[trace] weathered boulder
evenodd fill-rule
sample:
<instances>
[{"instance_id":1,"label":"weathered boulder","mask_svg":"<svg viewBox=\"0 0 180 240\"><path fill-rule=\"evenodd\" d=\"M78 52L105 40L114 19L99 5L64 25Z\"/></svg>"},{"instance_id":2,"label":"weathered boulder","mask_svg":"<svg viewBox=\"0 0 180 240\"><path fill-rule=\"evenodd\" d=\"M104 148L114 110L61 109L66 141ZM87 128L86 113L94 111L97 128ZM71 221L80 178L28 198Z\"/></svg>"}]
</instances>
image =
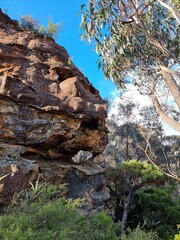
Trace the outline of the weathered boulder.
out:
<instances>
[{"instance_id":1,"label":"weathered boulder","mask_svg":"<svg viewBox=\"0 0 180 240\"><path fill-rule=\"evenodd\" d=\"M19 169L30 160L36 161L44 178L46 174L44 162L60 163L61 167L58 171L59 176L64 169L67 176L70 174L69 167L62 167L63 163L78 171L83 172L83 170L77 170L77 167L72 166L76 160L76 164L81 164L79 157L73 158L80 150L91 152L91 156L94 156L102 152L107 143L107 130L105 126L106 109L106 105L99 95L98 92L87 79L70 60L69 56L65 49L57 44L51 39L38 34L33 33L21 28L16 21L12 20L0 11L0 162L6 161L7 165L7 172L0 171L0 177L8 172L13 158ZM21 183L21 180L14 180L16 175L11 174L1 180L3 187L0 191L1 192L8 188L13 189L13 185L17 186L18 191L26 185ZM48 179L51 171L52 182L57 177L54 170L49 167ZM34 170L30 170L30 174L25 171L28 175L30 180L34 174ZM95 171L92 175L102 174L101 170ZM21 170L17 170L20 177L21 175ZM25 181L22 176L22 180L26 184L29 180ZM13 195L13 191L9 190L9 194ZM83 167L89 169L89 165ZM88 161L93 161L90 157ZM70 177L65 177L63 178L70 179ZM91 166L93 172L94 166ZM61 176L57 179L62 179Z\"/></svg>"},{"instance_id":2,"label":"weathered boulder","mask_svg":"<svg viewBox=\"0 0 180 240\"><path fill-rule=\"evenodd\" d=\"M84 197L87 198L89 207L92 208L100 205L104 205L104 202L109 199L110 195L107 187L106 186L106 168L101 167L100 165L93 162L88 162L81 164L73 164L65 162L59 161L44 161L39 163L41 179L45 179L54 184L57 185L61 183L68 183L68 192L67 196L73 198L80 198Z\"/></svg>"},{"instance_id":3,"label":"weathered boulder","mask_svg":"<svg viewBox=\"0 0 180 240\"><path fill-rule=\"evenodd\" d=\"M93 156L93 154L92 153L88 151L84 151L80 150L73 158L72 156L72 161L75 163L80 163L90 160Z\"/></svg>"}]
</instances>

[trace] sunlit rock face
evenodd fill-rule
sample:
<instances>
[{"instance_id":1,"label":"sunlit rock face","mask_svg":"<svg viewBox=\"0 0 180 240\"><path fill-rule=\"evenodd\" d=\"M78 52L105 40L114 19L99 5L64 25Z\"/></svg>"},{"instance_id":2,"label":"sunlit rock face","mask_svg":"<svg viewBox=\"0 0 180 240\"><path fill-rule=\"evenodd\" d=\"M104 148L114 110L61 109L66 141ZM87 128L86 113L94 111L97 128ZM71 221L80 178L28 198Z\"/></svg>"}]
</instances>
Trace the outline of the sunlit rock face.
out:
<instances>
[{"instance_id":1,"label":"sunlit rock face","mask_svg":"<svg viewBox=\"0 0 180 240\"><path fill-rule=\"evenodd\" d=\"M9 161L9 165L7 164L10 173L7 178L11 178L12 172L10 170L13 165L12 160L17 166L17 172L20 171L20 161L27 162L35 160L41 173L44 177L43 168L44 170L43 161L55 162L69 165L74 164L72 159L80 150L85 151L89 151L94 156L102 152L107 143L107 130L105 126L106 110L106 105L99 95L99 93L88 80L70 60L69 56L65 49L57 44L52 39L21 29L17 22L11 19L0 11L0 161ZM37 174L37 166L32 166L25 183ZM5 178L3 178L0 183L5 184ZM93 156L87 160L93 162ZM0 170L0 178L4 172ZM28 184L18 184L23 187ZM4 174L9 174L7 169ZM81 164L81 160L75 164ZM53 171L50 167L48 171Z\"/></svg>"}]
</instances>

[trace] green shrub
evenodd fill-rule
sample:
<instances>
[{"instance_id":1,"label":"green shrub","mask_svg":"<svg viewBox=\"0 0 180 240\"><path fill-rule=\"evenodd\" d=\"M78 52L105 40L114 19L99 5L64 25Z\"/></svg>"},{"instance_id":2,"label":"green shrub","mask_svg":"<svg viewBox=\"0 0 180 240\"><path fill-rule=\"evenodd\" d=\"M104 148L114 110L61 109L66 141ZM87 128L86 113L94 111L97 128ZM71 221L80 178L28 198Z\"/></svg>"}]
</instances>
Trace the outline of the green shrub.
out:
<instances>
[{"instance_id":1,"label":"green shrub","mask_svg":"<svg viewBox=\"0 0 180 240\"><path fill-rule=\"evenodd\" d=\"M115 240L119 239L116 234L117 224L114 224L111 218L104 213L96 214L89 216L82 216L75 209L75 207L79 207L83 204L83 200L68 200L62 197L58 197L57 193L59 188L46 184L40 184L36 182L35 185L31 185L31 189L27 192L26 191L17 199L17 203L24 206L13 207L9 213L2 216L0 216L0 240L35 240L50 240L54 239L58 240L69 240L67 239L78 240L80 239L87 240L91 239L96 240Z\"/></svg>"},{"instance_id":2,"label":"green shrub","mask_svg":"<svg viewBox=\"0 0 180 240\"><path fill-rule=\"evenodd\" d=\"M52 38L52 39L56 39L58 31L62 28L62 24L60 23L53 23L52 19L51 18L48 20L48 24L47 27L40 25L40 21L38 20L33 19L32 15L28 16L22 16L21 19L20 26L23 28L35 33L39 33L45 36Z\"/></svg>"},{"instance_id":3,"label":"green shrub","mask_svg":"<svg viewBox=\"0 0 180 240\"><path fill-rule=\"evenodd\" d=\"M174 240L180 240L180 234L176 234Z\"/></svg>"},{"instance_id":4,"label":"green shrub","mask_svg":"<svg viewBox=\"0 0 180 240\"><path fill-rule=\"evenodd\" d=\"M127 234L124 234L121 236L121 240L156 240L160 239L157 235L156 233L152 232L147 232L147 234L144 230L143 232L138 226L136 229L131 232L130 229Z\"/></svg>"},{"instance_id":5,"label":"green shrub","mask_svg":"<svg viewBox=\"0 0 180 240\"><path fill-rule=\"evenodd\" d=\"M137 190L135 194L134 193L134 198L132 202L132 206L133 206L129 215L129 220L131 228L139 224L143 225L145 223L144 229L150 229L156 232L163 240L167 240L174 239L174 235L179 232L178 231L177 225L180 221L180 202L178 197L173 196L173 192L176 188L176 186L170 185L169 186L166 181L166 185L159 187L153 187L151 186Z\"/></svg>"},{"instance_id":6,"label":"green shrub","mask_svg":"<svg viewBox=\"0 0 180 240\"><path fill-rule=\"evenodd\" d=\"M12 207L8 212L0 217L0 239L3 240L57 240L127 240L154 240L158 239L155 233L150 232L146 233L138 228L131 232L129 231L126 236L125 234L120 237L117 234L119 227L119 223L113 223L112 219L104 212L97 214L93 214L90 216L81 215L76 209L84 204L84 199L78 199L74 200L65 198L60 196L66 189L66 185L58 186L56 187L46 183L39 183L38 180L35 184L31 184L30 189L21 193L16 200L17 205Z\"/></svg>"},{"instance_id":7,"label":"green shrub","mask_svg":"<svg viewBox=\"0 0 180 240\"><path fill-rule=\"evenodd\" d=\"M108 240L110 239L115 240L119 238L116 235L116 225L112 221L110 217L103 213L97 215L93 215L89 217L82 216L76 211L70 208L70 206L66 204L66 200L61 198L62 199L57 199L44 203L31 203L30 206L25 209L21 212L15 214L0 216L0 239L3 240L25 240L43 239L49 240L56 239L65 240L69 239L76 240L80 239L87 240L91 239L96 240Z\"/></svg>"},{"instance_id":8,"label":"green shrub","mask_svg":"<svg viewBox=\"0 0 180 240\"><path fill-rule=\"evenodd\" d=\"M43 205L39 204L32 204L30 208L24 212L17 215L13 215L5 216L0 217L0 239L3 240L35 240L50 240L54 239L59 240L80 240L78 239L87 240L119 240L117 239L126 240L157 240L159 239L155 233L150 232L146 233L138 228L132 232L129 232L126 236L125 234L120 238L116 235L117 225L112 223L111 218L104 213L92 215L91 217L80 216L76 211L72 210L66 206L64 200L60 199Z\"/></svg>"},{"instance_id":9,"label":"green shrub","mask_svg":"<svg viewBox=\"0 0 180 240\"><path fill-rule=\"evenodd\" d=\"M40 21L38 20L33 19L33 16L31 15L27 16L22 16L21 19L21 24L20 22L21 27L31 31L38 32L39 24Z\"/></svg>"}]
</instances>

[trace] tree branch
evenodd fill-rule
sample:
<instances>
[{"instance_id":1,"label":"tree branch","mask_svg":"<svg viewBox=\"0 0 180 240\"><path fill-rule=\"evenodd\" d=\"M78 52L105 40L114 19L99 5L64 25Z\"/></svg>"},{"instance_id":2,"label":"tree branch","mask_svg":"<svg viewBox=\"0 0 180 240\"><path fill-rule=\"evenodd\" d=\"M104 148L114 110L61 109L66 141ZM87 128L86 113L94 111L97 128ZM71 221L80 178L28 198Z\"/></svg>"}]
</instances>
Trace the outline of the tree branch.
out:
<instances>
[{"instance_id":1,"label":"tree branch","mask_svg":"<svg viewBox=\"0 0 180 240\"><path fill-rule=\"evenodd\" d=\"M163 70L165 72L173 74L180 77L180 72L173 70L164 66L160 65L161 70Z\"/></svg>"},{"instance_id":2,"label":"tree branch","mask_svg":"<svg viewBox=\"0 0 180 240\"><path fill-rule=\"evenodd\" d=\"M148 40L151 44L159 49L167 55L168 55L174 59L178 64L179 62L179 60L164 46L158 41L149 34L146 30L144 23L141 18L141 14L137 9L133 1L134 0L130 0L130 3L131 1L133 7L134 7L136 13L135 19L132 17L132 19L134 19L137 23L138 25L140 22L141 27L141 31L144 33ZM137 18L139 19L135 20ZM162 0L157 0L160 1Z\"/></svg>"},{"instance_id":3,"label":"tree branch","mask_svg":"<svg viewBox=\"0 0 180 240\"><path fill-rule=\"evenodd\" d=\"M122 234L124 231L128 215L128 211L130 207L131 202L133 193L133 190L131 189L129 189L128 198L124 208L122 219L121 224L120 230L120 234Z\"/></svg>"},{"instance_id":4,"label":"tree branch","mask_svg":"<svg viewBox=\"0 0 180 240\"><path fill-rule=\"evenodd\" d=\"M140 148L144 153L147 158L155 168L159 170L159 171L167 176L179 181L180 181L180 178L176 175L172 173L168 173L161 169L155 162L155 160L154 162L150 156L149 157L148 150L152 151L151 150L151 146L148 139L147 139L141 129L139 128L140 131L142 135L146 142L146 148L144 149L143 147L139 146Z\"/></svg>"},{"instance_id":5,"label":"tree branch","mask_svg":"<svg viewBox=\"0 0 180 240\"><path fill-rule=\"evenodd\" d=\"M180 20L176 13L175 12L173 8L164 2L160 0L157 0L162 6L166 8L171 12L173 16L176 20L179 26L180 23Z\"/></svg>"},{"instance_id":6,"label":"tree branch","mask_svg":"<svg viewBox=\"0 0 180 240\"><path fill-rule=\"evenodd\" d=\"M166 67L162 67L160 72L163 77L164 80L174 99L180 111L180 91L179 87L177 83L173 77L172 74L167 71L168 68L166 70ZM162 70L165 69L166 71Z\"/></svg>"},{"instance_id":7,"label":"tree branch","mask_svg":"<svg viewBox=\"0 0 180 240\"><path fill-rule=\"evenodd\" d=\"M5 175L1 177L0 176L0 181L10 175L12 174L10 173L9 173Z\"/></svg>"},{"instance_id":8,"label":"tree branch","mask_svg":"<svg viewBox=\"0 0 180 240\"><path fill-rule=\"evenodd\" d=\"M153 102L154 108L155 106L156 111L163 120L169 125L177 131L180 132L180 123L179 123L172 118L168 116L164 110L162 109L157 97L154 93L153 95L150 96Z\"/></svg>"}]
</instances>

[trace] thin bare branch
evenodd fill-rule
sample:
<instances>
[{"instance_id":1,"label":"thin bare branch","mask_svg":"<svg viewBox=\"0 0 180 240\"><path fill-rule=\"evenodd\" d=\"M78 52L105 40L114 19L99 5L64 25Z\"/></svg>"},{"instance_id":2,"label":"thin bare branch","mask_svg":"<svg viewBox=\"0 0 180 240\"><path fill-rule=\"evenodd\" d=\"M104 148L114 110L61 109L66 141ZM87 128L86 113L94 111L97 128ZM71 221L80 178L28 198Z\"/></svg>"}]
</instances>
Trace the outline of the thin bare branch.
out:
<instances>
[{"instance_id":1,"label":"thin bare branch","mask_svg":"<svg viewBox=\"0 0 180 240\"><path fill-rule=\"evenodd\" d=\"M154 94L150 96L152 97L151 98L153 102L154 108L155 106L156 111L163 120L169 125L177 131L180 132L180 123L176 121L172 118L168 116L164 110L162 108L156 95Z\"/></svg>"},{"instance_id":2,"label":"thin bare branch","mask_svg":"<svg viewBox=\"0 0 180 240\"><path fill-rule=\"evenodd\" d=\"M140 127L139 129L142 135L146 142L146 146L145 150L142 146L139 146L139 147L144 153L147 158L151 163L151 165L152 163L154 167L167 176L179 181L180 181L180 178L176 175L175 174L170 172L170 173L167 172L161 169L150 156L148 152L148 149L151 153L152 151L151 146L149 140L145 135L141 129Z\"/></svg>"},{"instance_id":3,"label":"thin bare branch","mask_svg":"<svg viewBox=\"0 0 180 240\"><path fill-rule=\"evenodd\" d=\"M0 176L0 181L10 175L12 174L10 173L9 173L5 175L1 177Z\"/></svg>"}]
</instances>

